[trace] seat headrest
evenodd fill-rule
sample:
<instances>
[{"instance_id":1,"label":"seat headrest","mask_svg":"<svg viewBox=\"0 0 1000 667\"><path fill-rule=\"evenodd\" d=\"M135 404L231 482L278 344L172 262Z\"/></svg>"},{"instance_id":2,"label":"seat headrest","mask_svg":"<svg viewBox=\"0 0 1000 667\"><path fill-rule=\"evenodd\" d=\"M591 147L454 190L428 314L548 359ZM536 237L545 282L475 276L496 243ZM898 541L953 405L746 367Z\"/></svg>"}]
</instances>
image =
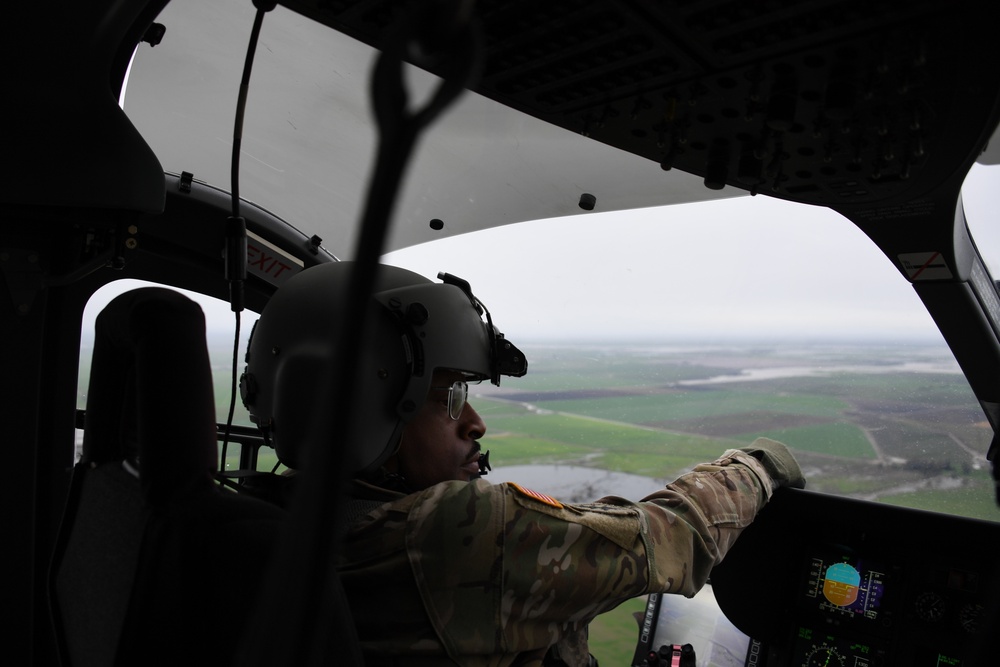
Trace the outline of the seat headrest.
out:
<instances>
[{"instance_id":1,"label":"seat headrest","mask_svg":"<svg viewBox=\"0 0 1000 667\"><path fill-rule=\"evenodd\" d=\"M196 484L210 484L217 465L216 420L211 372L205 336L205 320L199 304L172 290L152 287L132 290L113 299L98 316L95 328L95 342L87 405L82 459L96 463L138 457L146 500L157 502L166 499L174 489Z\"/></svg>"}]
</instances>

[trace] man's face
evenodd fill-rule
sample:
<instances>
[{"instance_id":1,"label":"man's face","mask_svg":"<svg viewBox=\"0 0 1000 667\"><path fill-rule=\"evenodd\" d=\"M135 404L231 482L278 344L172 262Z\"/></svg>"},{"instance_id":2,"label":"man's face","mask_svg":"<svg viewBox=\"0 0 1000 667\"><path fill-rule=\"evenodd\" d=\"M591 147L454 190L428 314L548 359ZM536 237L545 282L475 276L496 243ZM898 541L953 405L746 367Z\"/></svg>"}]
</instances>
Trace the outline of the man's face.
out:
<instances>
[{"instance_id":1,"label":"man's face","mask_svg":"<svg viewBox=\"0 0 1000 667\"><path fill-rule=\"evenodd\" d=\"M449 395L448 389L456 382L463 379L462 373L447 371L435 371L427 399L414 418L404 427L399 451L387 464L406 479L412 488L419 490L447 480L469 481L479 475L478 463L480 446L478 440L486 431L485 423L471 405L466 403L457 420L450 417L448 405Z\"/></svg>"}]
</instances>

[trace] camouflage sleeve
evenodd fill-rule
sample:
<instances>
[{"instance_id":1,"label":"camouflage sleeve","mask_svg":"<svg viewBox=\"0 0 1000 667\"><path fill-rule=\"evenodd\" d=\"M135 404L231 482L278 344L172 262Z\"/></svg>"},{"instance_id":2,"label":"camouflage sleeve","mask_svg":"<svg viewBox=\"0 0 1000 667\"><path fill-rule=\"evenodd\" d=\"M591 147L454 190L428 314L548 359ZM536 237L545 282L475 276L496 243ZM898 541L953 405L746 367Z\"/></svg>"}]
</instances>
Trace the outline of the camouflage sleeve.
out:
<instances>
[{"instance_id":1,"label":"camouflage sleeve","mask_svg":"<svg viewBox=\"0 0 1000 667\"><path fill-rule=\"evenodd\" d=\"M740 450L728 450L714 462L697 466L692 473L682 476L663 490L645 498L640 504L644 509L643 516L647 523L643 531L643 540L649 563L651 592L677 593L692 597L706 583L712 568L722 560L742 531L753 519L773 493L773 482L758 460Z\"/></svg>"},{"instance_id":2,"label":"camouflage sleeve","mask_svg":"<svg viewBox=\"0 0 1000 667\"><path fill-rule=\"evenodd\" d=\"M409 512L406 547L424 605L447 651L454 659L473 654L510 654L547 647L625 600L654 591L693 595L771 494L771 481L756 459L732 449L714 463L702 465L638 503L610 497L591 504L569 505L513 484L492 485L485 481L441 484L424 491Z\"/></svg>"}]
</instances>

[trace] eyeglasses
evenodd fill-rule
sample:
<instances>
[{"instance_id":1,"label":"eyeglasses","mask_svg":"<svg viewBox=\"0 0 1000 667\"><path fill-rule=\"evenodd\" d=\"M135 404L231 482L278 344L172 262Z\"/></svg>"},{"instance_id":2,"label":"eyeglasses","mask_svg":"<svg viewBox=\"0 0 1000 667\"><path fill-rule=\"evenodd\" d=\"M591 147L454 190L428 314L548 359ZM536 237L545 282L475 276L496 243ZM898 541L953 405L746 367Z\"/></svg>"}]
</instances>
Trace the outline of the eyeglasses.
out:
<instances>
[{"instance_id":1,"label":"eyeglasses","mask_svg":"<svg viewBox=\"0 0 1000 667\"><path fill-rule=\"evenodd\" d=\"M431 387L432 390L447 391L448 395L447 407L449 416L453 420L458 420L462 413L466 404L468 396L468 383L463 380L458 380L448 387Z\"/></svg>"}]
</instances>

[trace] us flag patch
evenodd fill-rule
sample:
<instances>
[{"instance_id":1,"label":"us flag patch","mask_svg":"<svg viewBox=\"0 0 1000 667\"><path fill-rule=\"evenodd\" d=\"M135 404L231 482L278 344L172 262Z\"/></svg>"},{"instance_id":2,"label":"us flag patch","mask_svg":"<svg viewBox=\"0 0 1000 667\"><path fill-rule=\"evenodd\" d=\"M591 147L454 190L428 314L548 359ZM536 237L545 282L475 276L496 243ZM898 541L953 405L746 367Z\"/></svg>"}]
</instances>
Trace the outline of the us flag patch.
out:
<instances>
[{"instance_id":1,"label":"us flag patch","mask_svg":"<svg viewBox=\"0 0 1000 667\"><path fill-rule=\"evenodd\" d=\"M512 482L507 483L524 496L538 501L544 504L560 509L563 507L563 504L550 496L528 489L524 488L517 484Z\"/></svg>"}]
</instances>

